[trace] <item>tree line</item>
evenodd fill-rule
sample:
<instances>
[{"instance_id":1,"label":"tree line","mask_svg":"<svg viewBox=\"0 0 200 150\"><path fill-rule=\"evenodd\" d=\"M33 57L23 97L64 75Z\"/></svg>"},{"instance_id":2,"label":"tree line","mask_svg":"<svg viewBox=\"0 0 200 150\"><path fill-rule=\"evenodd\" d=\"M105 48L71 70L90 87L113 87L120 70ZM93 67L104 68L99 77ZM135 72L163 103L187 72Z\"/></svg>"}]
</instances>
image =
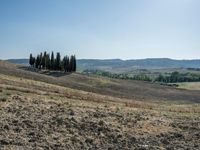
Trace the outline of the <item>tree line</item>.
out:
<instances>
[{"instance_id":1,"label":"tree line","mask_svg":"<svg viewBox=\"0 0 200 150\"><path fill-rule=\"evenodd\" d=\"M90 73L88 74L93 74L95 75L107 77L116 79L131 80L135 80L148 81L152 81L152 79L146 75L141 73L142 74L132 75L125 73L113 73L105 71L99 70L85 70L82 72L86 74Z\"/></svg>"},{"instance_id":2,"label":"tree line","mask_svg":"<svg viewBox=\"0 0 200 150\"><path fill-rule=\"evenodd\" d=\"M200 74L191 73L187 72L189 73L182 73L175 71L177 72L172 72L169 76L165 76L161 74L155 79L155 81L160 82L166 83L170 83L185 82L195 82L200 81Z\"/></svg>"},{"instance_id":3,"label":"tree line","mask_svg":"<svg viewBox=\"0 0 200 150\"><path fill-rule=\"evenodd\" d=\"M134 75L133 75L126 73L113 73L105 71L99 70L84 70L83 73L86 74L92 74L96 75L101 76L118 79L131 80L137 80L153 82L168 83L188 82L195 82L200 81L200 74L192 73L189 72L185 73L181 73L176 71L166 75L160 74L156 77L151 77L143 73L138 74Z\"/></svg>"},{"instance_id":4,"label":"tree line","mask_svg":"<svg viewBox=\"0 0 200 150\"><path fill-rule=\"evenodd\" d=\"M63 59L62 60L61 56L59 52L56 53L56 56L54 56L54 52L51 53L51 55L45 51L46 52L38 54L35 58L32 54L30 54L29 61L30 66L35 67L33 68L48 70L53 70L69 72L75 72L76 70L76 59L75 55L67 56L67 55L63 57Z\"/></svg>"}]
</instances>

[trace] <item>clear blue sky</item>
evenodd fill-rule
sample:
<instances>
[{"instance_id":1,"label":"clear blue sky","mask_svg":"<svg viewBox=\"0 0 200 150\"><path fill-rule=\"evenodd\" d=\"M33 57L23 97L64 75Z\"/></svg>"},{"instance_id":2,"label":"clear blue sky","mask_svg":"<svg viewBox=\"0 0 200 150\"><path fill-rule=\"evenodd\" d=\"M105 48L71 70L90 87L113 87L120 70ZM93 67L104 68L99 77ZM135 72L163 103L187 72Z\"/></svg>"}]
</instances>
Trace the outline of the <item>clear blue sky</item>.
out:
<instances>
[{"instance_id":1,"label":"clear blue sky","mask_svg":"<svg viewBox=\"0 0 200 150\"><path fill-rule=\"evenodd\" d=\"M30 52L36 54L45 50L50 51L59 51L63 54L76 54L78 58L111 58L132 59L156 57L165 57L179 59L187 59L200 58L200 0L0 0L0 59L15 58L27 58Z\"/></svg>"}]
</instances>

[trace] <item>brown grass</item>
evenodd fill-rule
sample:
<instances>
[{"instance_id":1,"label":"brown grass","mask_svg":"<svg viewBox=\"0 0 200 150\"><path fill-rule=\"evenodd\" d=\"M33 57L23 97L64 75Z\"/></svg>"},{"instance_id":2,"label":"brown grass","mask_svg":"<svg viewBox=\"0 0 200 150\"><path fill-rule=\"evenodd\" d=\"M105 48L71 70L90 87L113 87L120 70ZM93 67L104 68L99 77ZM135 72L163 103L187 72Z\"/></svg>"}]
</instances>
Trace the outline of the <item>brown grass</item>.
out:
<instances>
[{"instance_id":1,"label":"brown grass","mask_svg":"<svg viewBox=\"0 0 200 150\"><path fill-rule=\"evenodd\" d=\"M99 94L118 98L138 100L147 102L156 101L164 101L162 102L168 101L173 102L194 103L199 102L200 93L197 91L191 91L179 89L176 89L172 87L168 87L141 81L119 80L110 79L106 78L101 78L94 76L90 76L84 75L77 73L66 75L62 73L56 73L55 75L49 75L43 74L39 72L36 72L27 67L13 65L6 62L0 61L0 72L1 74L18 76L22 81L29 79L37 81L48 83L65 87L82 91L95 93ZM59 77L54 76L57 74Z\"/></svg>"},{"instance_id":2,"label":"brown grass","mask_svg":"<svg viewBox=\"0 0 200 150\"><path fill-rule=\"evenodd\" d=\"M79 90L32 80L11 76L0 75L0 88L4 91L0 94L7 97L7 101L0 101L0 128L0 142L4 142L3 146L9 149L17 149L15 141L22 146L18 149L44 149L47 144L54 149L61 148L65 149L67 145L69 149L86 149L98 147L107 149L111 147L114 149L124 148L131 149L143 148L144 144L149 149L154 149L162 147L166 149L169 144L175 149L179 146L184 144L185 148L191 148L199 139L195 137L200 131L197 124L193 121L199 122L199 104L175 104L168 102L165 103L156 101L147 102L136 99L118 98L110 96L89 92ZM163 138L167 145L162 143ZM193 142L189 139L193 136ZM10 96L5 94L10 92ZM8 140L10 142L5 145ZM151 145L156 146L152 148Z\"/></svg>"}]
</instances>

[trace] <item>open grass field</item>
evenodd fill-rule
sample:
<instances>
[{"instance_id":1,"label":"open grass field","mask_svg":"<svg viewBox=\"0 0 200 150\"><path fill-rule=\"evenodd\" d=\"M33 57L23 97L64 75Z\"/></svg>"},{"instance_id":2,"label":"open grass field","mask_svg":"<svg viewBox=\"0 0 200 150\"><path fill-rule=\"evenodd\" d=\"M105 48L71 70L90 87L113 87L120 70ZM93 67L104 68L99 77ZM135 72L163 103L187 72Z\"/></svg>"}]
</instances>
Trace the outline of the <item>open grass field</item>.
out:
<instances>
[{"instance_id":1,"label":"open grass field","mask_svg":"<svg viewBox=\"0 0 200 150\"><path fill-rule=\"evenodd\" d=\"M200 82L187 82L183 83L178 83L179 86L177 86L181 89L194 90L200 90Z\"/></svg>"},{"instance_id":2,"label":"open grass field","mask_svg":"<svg viewBox=\"0 0 200 150\"><path fill-rule=\"evenodd\" d=\"M177 89L144 82L113 80L92 76L90 77L77 74L64 75L56 73L35 72L4 62L0 62L0 149L91 149L190 149L200 149L200 116L199 91Z\"/></svg>"}]
</instances>

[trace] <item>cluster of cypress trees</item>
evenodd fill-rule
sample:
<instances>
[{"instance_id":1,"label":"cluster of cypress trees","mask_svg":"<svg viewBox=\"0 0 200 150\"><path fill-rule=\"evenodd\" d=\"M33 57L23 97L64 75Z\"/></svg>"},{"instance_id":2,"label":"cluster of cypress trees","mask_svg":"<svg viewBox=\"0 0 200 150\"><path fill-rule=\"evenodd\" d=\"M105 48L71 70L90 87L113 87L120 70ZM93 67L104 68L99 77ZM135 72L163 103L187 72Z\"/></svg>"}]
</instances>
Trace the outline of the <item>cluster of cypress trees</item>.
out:
<instances>
[{"instance_id":1,"label":"cluster of cypress trees","mask_svg":"<svg viewBox=\"0 0 200 150\"><path fill-rule=\"evenodd\" d=\"M66 55L62 60L61 56L59 52L56 53L56 57L54 59L54 52L51 53L51 57L46 51L44 53L40 53L37 57L33 57L32 53L31 55L30 53L29 63L32 67L40 69L51 70L55 70L69 72L75 72L76 70L76 59L75 55L71 55L70 57Z\"/></svg>"}]
</instances>

